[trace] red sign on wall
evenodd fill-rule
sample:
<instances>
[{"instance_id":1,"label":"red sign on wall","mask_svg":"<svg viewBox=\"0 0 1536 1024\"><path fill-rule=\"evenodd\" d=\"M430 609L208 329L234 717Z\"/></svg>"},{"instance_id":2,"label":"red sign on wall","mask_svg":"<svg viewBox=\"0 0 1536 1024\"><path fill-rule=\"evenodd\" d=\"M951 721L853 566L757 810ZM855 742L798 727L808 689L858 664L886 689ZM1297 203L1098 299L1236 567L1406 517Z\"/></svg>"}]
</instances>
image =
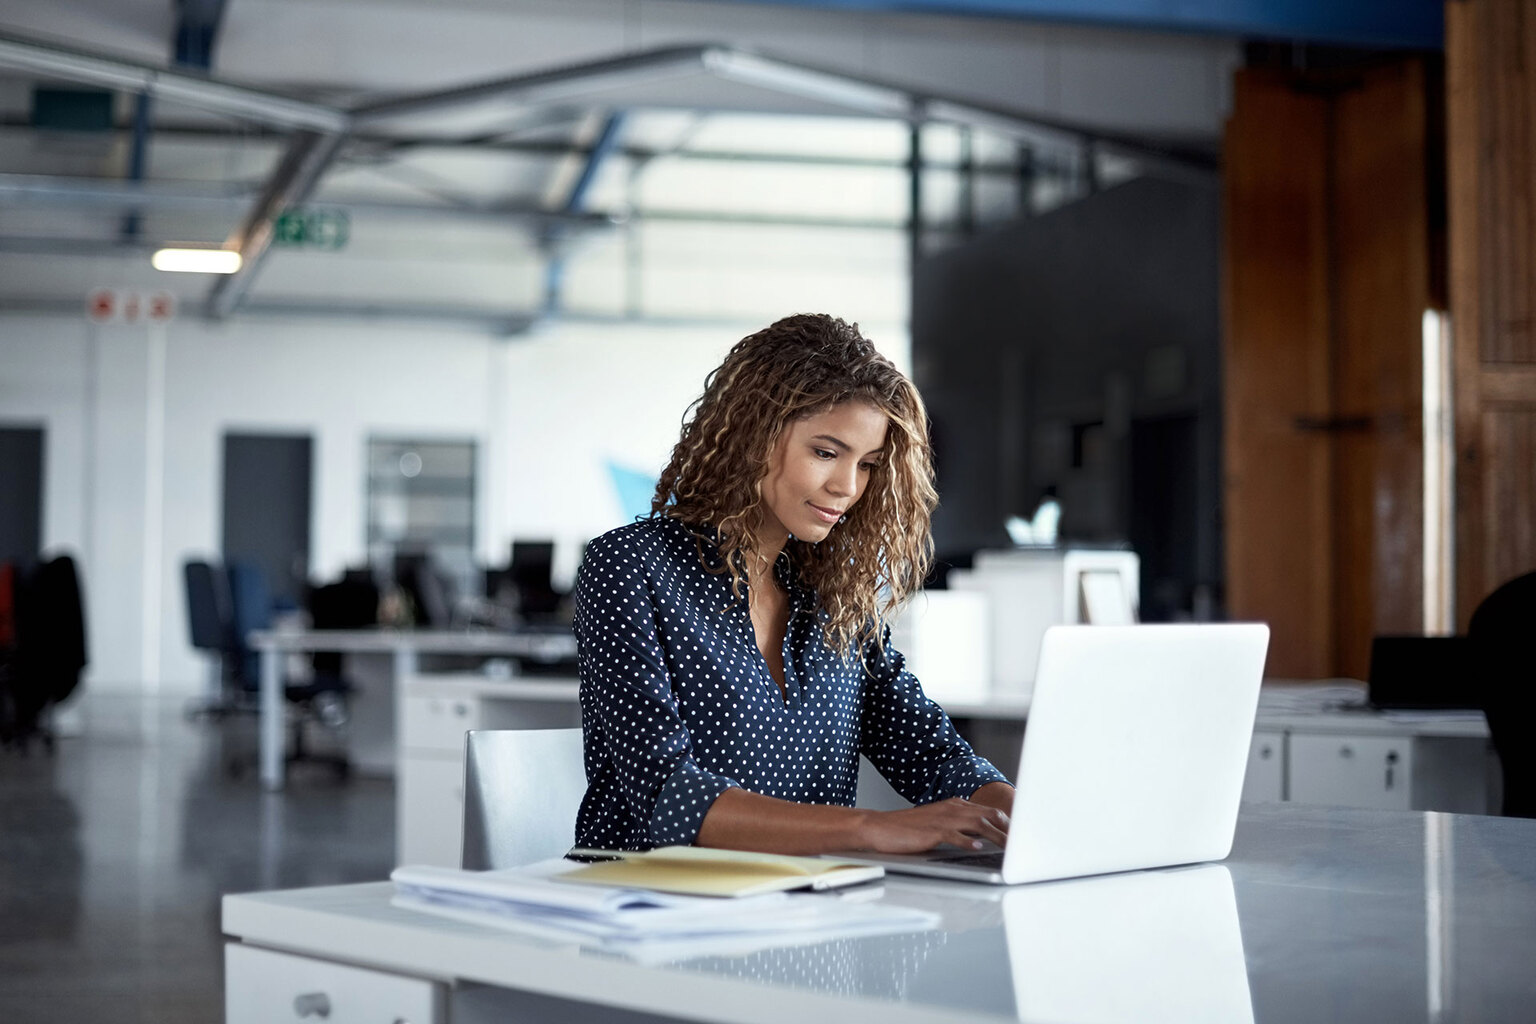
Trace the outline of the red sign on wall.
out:
<instances>
[{"instance_id":1,"label":"red sign on wall","mask_svg":"<svg viewBox=\"0 0 1536 1024\"><path fill-rule=\"evenodd\" d=\"M108 324L167 323L175 318L177 304L175 296L167 292L144 292L128 289L98 288L90 292L86 305L87 316L93 323Z\"/></svg>"}]
</instances>

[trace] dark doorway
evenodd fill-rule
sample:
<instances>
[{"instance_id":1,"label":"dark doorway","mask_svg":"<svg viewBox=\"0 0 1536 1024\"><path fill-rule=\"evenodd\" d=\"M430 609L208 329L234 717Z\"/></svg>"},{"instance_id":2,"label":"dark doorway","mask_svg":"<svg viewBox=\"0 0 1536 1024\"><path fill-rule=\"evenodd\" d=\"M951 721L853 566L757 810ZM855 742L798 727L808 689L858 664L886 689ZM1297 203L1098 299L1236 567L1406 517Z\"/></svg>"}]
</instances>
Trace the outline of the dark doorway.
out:
<instances>
[{"instance_id":1,"label":"dark doorway","mask_svg":"<svg viewBox=\"0 0 1536 1024\"><path fill-rule=\"evenodd\" d=\"M262 570L275 604L301 606L309 568L311 500L312 437L302 436L225 434L223 456L223 486L222 549L225 562L245 562Z\"/></svg>"},{"instance_id":2,"label":"dark doorway","mask_svg":"<svg viewBox=\"0 0 1536 1024\"><path fill-rule=\"evenodd\" d=\"M42 541L43 461L44 431L42 427L0 427L0 560L26 565L37 559Z\"/></svg>"},{"instance_id":3,"label":"dark doorway","mask_svg":"<svg viewBox=\"0 0 1536 1024\"><path fill-rule=\"evenodd\" d=\"M1130 433L1129 541L1141 560L1140 618L1145 622L1172 621L1191 609L1194 588L1199 578L1199 423L1193 414L1133 420Z\"/></svg>"}]
</instances>

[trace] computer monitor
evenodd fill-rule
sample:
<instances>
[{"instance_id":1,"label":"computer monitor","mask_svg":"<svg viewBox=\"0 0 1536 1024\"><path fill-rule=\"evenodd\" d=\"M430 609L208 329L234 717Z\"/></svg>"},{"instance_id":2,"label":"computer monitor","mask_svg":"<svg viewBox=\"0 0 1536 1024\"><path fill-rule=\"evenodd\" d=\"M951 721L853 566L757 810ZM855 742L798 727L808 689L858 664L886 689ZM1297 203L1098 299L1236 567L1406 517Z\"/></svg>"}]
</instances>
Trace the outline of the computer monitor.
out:
<instances>
[{"instance_id":1,"label":"computer monitor","mask_svg":"<svg viewBox=\"0 0 1536 1024\"><path fill-rule=\"evenodd\" d=\"M1481 706L1480 684L1467 637L1379 636L1373 638L1368 681L1368 700L1373 707L1392 709L1475 709Z\"/></svg>"}]
</instances>

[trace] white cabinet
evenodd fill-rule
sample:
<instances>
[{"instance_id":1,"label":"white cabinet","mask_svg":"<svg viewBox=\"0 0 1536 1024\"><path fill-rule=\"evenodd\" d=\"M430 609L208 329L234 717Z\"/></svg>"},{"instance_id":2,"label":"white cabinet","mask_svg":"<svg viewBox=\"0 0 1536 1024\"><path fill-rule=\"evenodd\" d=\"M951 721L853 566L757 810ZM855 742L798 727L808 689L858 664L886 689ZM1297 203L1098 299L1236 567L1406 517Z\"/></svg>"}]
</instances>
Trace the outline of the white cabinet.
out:
<instances>
[{"instance_id":1,"label":"white cabinet","mask_svg":"<svg viewBox=\"0 0 1536 1024\"><path fill-rule=\"evenodd\" d=\"M1255 730L1251 744L1241 798L1248 802L1282 802L1285 798L1285 753L1286 735L1282 730Z\"/></svg>"},{"instance_id":2,"label":"white cabinet","mask_svg":"<svg viewBox=\"0 0 1536 1024\"><path fill-rule=\"evenodd\" d=\"M1410 738L1341 734L1304 735L1293 733L1289 737L1289 796L1293 802L1351 807L1406 810L1415 809L1412 793L1414 743Z\"/></svg>"},{"instance_id":3,"label":"white cabinet","mask_svg":"<svg viewBox=\"0 0 1536 1024\"><path fill-rule=\"evenodd\" d=\"M234 942L225 946L225 1024L306 1024L446 1024L446 986L440 983L267 950Z\"/></svg>"},{"instance_id":4,"label":"white cabinet","mask_svg":"<svg viewBox=\"0 0 1536 1024\"><path fill-rule=\"evenodd\" d=\"M397 780L397 863L402 864L432 864L456 868L460 864L463 823L463 799L464 769L462 757L437 757L415 756L406 759Z\"/></svg>"},{"instance_id":5,"label":"white cabinet","mask_svg":"<svg viewBox=\"0 0 1536 1024\"><path fill-rule=\"evenodd\" d=\"M480 729L567 728L581 725L576 680L538 677L493 680L477 674L412 676L403 681L400 702L400 741L396 783L397 821L397 863L457 867L460 861L463 805L463 755L466 732Z\"/></svg>"}]
</instances>

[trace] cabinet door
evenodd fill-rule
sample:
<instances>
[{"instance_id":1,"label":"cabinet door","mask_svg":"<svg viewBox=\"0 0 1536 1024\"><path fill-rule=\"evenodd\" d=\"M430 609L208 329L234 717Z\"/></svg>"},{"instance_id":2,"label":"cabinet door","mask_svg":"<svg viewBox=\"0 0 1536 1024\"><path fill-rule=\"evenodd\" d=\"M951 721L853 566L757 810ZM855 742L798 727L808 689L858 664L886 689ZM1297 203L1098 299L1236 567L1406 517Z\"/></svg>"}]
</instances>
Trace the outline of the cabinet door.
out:
<instances>
[{"instance_id":1,"label":"cabinet door","mask_svg":"<svg viewBox=\"0 0 1536 1024\"><path fill-rule=\"evenodd\" d=\"M397 784L397 863L458 867L460 862L463 822L463 758L418 754L403 756Z\"/></svg>"},{"instance_id":2,"label":"cabinet door","mask_svg":"<svg viewBox=\"0 0 1536 1024\"><path fill-rule=\"evenodd\" d=\"M1247 802L1280 802L1285 799L1284 784L1285 775L1284 770L1285 735L1283 731L1256 730L1252 739L1241 799Z\"/></svg>"},{"instance_id":3,"label":"cabinet door","mask_svg":"<svg viewBox=\"0 0 1536 1024\"><path fill-rule=\"evenodd\" d=\"M414 750L433 750L451 754L463 752L465 732L482 727L482 700L475 696L445 695L405 696L402 704L401 743L404 748Z\"/></svg>"},{"instance_id":4,"label":"cabinet door","mask_svg":"<svg viewBox=\"0 0 1536 1024\"><path fill-rule=\"evenodd\" d=\"M278 1022L325 1024L444 1024L446 1017L446 993L443 986L434 982L266 950L231 942L225 946L225 976L226 1024L272 1024Z\"/></svg>"},{"instance_id":5,"label":"cabinet door","mask_svg":"<svg viewBox=\"0 0 1536 1024\"><path fill-rule=\"evenodd\" d=\"M1412 744L1408 738L1348 735L1300 735L1293 732L1289 737L1289 799L1298 803L1370 808L1407 810L1411 808Z\"/></svg>"}]
</instances>

